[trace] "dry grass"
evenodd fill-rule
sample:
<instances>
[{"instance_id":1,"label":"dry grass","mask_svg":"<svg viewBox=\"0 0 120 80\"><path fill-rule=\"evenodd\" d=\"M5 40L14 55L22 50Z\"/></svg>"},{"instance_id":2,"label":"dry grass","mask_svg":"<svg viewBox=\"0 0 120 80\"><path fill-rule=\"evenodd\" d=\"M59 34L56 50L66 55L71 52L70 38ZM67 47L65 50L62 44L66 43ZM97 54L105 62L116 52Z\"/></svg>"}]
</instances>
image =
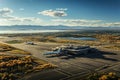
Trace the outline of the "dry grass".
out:
<instances>
[{"instance_id":1,"label":"dry grass","mask_svg":"<svg viewBox=\"0 0 120 80\"><path fill-rule=\"evenodd\" d=\"M27 39L23 38L25 41L32 41L43 42L47 42L60 43L61 43L65 44L63 43L68 44L70 43L71 44L77 44L84 45L97 46L101 45L101 42L97 41L89 41L77 40L73 40L63 39L57 38L53 36L42 37L42 36L38 38L39 37L32 37L28 36L30 37L25 38Z\"/></svg>"},{"instance_id":2,"label":"dry grass","mask_svg":"<svg viewBox=\"0 0 120 80\"><path fill-rule=\"evenodd\" d=\"M110 73L101 73L103 74L97 73L93 73L89 76L87 80L120 80L120 79L119 75L118 77L117 74L113 72L108 72Z\"/></svg>"},{"instance_id":3,"label":"dry grass","mask_svg":"<svg viewBox=\"0 0 120 80\"><path fill-rule=\"evenodd\" d=\"M8 53L17 54L21 54L30 55L30 53L19 49L15 49L7 52L10 52Z\"/></svg>"},{"instance_id":4,"label":"dry grass","mask_svg":"<svg viewBox=\"0 0 120 80\"><path fill-rule=\"evenodd\" d=\"M94 37L98 39L95 41L87 41L79 40L75 40L61 39L54 36L55 34L54 35L45 37L41 36L37 37L39 36L28 36L26 39L29 41L46 42L58 43L67 44L73 44L86 45L99 47L100 45L100 47L109 49L120 50L120 36L116 35L108 34L96 34L91 37ZM82 34L81 35L82 37Z\"/></svg>"},{"instance_id":5,"label":"dry grass","mask_svg":"<svg viewBox=\"0 0 120 80\"><path fill-rule=\"evenodd\" d=\"M115 43L116 43L120 42L120 36L108 34L104 34L100 35L98 33L95 37L97 38L102 42Z\"/></svg>"},{"instance_id":6,"label":"dry grass","mask_svg":"<svg viewBox=\"0 0 120 80\"><path fill-rule=\"evenodd\" d=\"M15 80L22 77L23 75L31 72L39 71L47 69L55 68L56 66L45 61L41 60L39 60L30 56L21 56L23 57L16 56L4 55L0 55L0 80Z\"/></svg>"},{"instance_id":7,"label":"dry grass","mask_svg":"<svg viewBox=\"0 0 120 80\"><path fill-rule=\"evenodd\" d=\"M115 50L120 50L120 45L116 45L118 44L114 45L108 45L103 48L105 48Z\"/></svg>"},{"instance_id":8,"label":"dry grass","mask_svg":"<svg viewBox=\"0 0 120 80\"><path fill-rule=\"evenodd\" d=\"M10 46L6 44L0 43L0 52L10 51L14 49L16 48Z\"/></svg>"},{"instance_id":9,"label":"dry grass","mask_svg":"<svg viewBox=\"0 0 120 80\"><path fill-rule=\"evenodd\" d=\"M13 54L19 54L30 55L30 53L26 51L19 49L16 48L8 45L6 44L0 43L0 52L5 52Z\"/></svg>"},{"instance_id":10,"label":"dry grass","mask_svg":"<svg viewBox=\"0 0 120 80\"><path fill-rule=\"evenodd\" d=\"M57 66L50 63L45 63L47 64L40 65L34 68L35 71L38 71L51 68L56 68Z\"/></svg>"},{"instance_id":11,"label":"dry grass","mask_svg":"<svg viewBox=\"0 0 120 80\"><path fill-rule=\"evenodd\" d=\"M13 44L19 43L23 43L23 41L19 40L13 40L9 41L6 41L6 43Z\"/></svg>"}]
</instances>

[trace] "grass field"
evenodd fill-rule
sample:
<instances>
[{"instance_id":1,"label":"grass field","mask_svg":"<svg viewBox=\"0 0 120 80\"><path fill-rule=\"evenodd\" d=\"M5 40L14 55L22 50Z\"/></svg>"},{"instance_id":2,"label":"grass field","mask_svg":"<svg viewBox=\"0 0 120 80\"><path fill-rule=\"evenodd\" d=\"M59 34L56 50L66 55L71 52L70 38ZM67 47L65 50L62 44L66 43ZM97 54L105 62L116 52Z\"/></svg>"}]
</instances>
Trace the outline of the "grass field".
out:
<instances>
[{"instance_id":1,"label":"grass field","mask_svg":"<svg viewBox=\"0 0 120 80\"><path fill-rule=\"evenodd\" d=\"M26 51L19 49L16 48L3 43L0 43L0 52L4 52L14 54L19 54L30 55L30 53Z\"/></svg>"},{"instance_id":2,"label":"grass field","mask_svg":"<svg viewBox=\"0 0 120 80\"><path fill-rule=\"evenodd\" d=\"M56 34L58 35L54 34L45 36L39 35L41 36L33 36L35 35L31 36L26 36L21 38L25 41L41 42L50 42L55 43L70 44L77 44L82 45L97 46L102 46L104 48L118 50L120 50L120 36L117 34L106 34L108 33L104 34L97 34L99 33L95 34L97 33L91 34L80 34L76 33L72 34L71 33L67 33L67 34ZM84 36L89 37L93 37L97 39L98 40L92 41L78 40L72 40L60 38L56 38L59 36L62 37L66 36L67 35L67 37L83 37Z\"/></svg>"},{"instance_id":3,"label":"grass field","mask_svg":"<svg viewBox=\"0 0 120 80\"><path fill-rule=\"evenodd\" d=\"M17 56L0 55L0 80L15 80L26 74L31 72L40 71L46 69L54 68L57 66L54 66L54 65L42 60L38 60L32 57L28 56L19 57Z\"/></svg>"},{"instance_id":4,"label":"grass field","mask_svg":"<svg viewBox=\"0 0 120 80\"><path fill-rule=\"evenodd\" d=\"M23 41L19 40L13 40L9 41L6 41L6 43L13 44L19 43L23 43Z\"/></svg>"}]
</instances>

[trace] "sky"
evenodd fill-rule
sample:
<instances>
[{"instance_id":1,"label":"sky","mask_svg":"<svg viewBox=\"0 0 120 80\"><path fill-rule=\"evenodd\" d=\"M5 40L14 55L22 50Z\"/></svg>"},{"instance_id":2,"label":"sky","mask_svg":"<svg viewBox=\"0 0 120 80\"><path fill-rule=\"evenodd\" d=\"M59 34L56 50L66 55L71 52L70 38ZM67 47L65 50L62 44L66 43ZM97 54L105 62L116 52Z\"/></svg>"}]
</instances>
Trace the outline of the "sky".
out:
<instances>
[{"instance_id":1,"label":"sky","mask_svg":"<svg viewBox=\"0 0 120 80\"><path fill-rule=\"evenodd\" d=\"M38 25L47 26L52 25L54 26L61 25L73 27L76 26L95 27L117 27L115 26L120 27L120 0L0 0L0 26L9 25L7 26L16 25Z\"/></svg>"}]
</instances>

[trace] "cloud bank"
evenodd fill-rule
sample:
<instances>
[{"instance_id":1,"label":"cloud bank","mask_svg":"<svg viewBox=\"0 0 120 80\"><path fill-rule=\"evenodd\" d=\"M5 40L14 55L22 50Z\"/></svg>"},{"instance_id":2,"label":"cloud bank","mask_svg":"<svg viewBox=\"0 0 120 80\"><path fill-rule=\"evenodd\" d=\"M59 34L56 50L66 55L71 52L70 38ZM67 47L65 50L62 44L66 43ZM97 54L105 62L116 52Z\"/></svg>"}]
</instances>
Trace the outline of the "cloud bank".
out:
<instances>
[{"instance_id":1,"label":"cloud bank","mask_svg":"<svg viewBox=\"0 0 120 80\"><path fill-rule=\"evenodd\" d=\"M40 14L46 16L54 17L55 18L67 16L67 13L65 12L67 9L68 8L63 9L65 8L56 8L58 9L54 10L51 9L38 12L38 14Z\"/></svg>"},{"instance_id":2,"label":"cloud bank","mask_svg":"<svg viewBox=\"0 0 120 80\"><path fill-rule=\"evenodd\" d=\"M94 20L80 19L54 19L51 21L58 23L60 25L65 24L63 25L70 26L95 26L95 24L98 24L102 22L102 20Z\"/></svg>"},{"instance_id":3,"label":"cloud bank","mask_svg":"<svg viewBox=\"0 0 120 80\"><path fill-rule=\"evenodd\" d=\"M80 26L93 27L120 27L120 22L104 22L104 20L94 20L80 19L52 19L52 21L56 23L56 24L68 26Z\"/></svg>"},{"instance_id":4,"label":"cloud bank","mask_svg":"<svg viewBox=\"0 0 120 80\"><path fill-rule=\"evenodd\" d=\"M23 17L13 16L12 14L14 11L12 9L8 8L4 8L0 9L0 25L37 25L41 23L43 21L39 18L33 17Z\"/></svg>"},{"instance_id":5,"label":"cloud bank","mask_svg":"<svg viewBox=\"0 0 120 80\"><path fill-rule=\"evenodd\" d=\"M1 9L0 10L0 15L2 16L6 16L14 12L12 11L14 10L7 8L3 8Z\"/></svg>"},{"instance_id":6,"label":"cloud bank","mask_svg":"<svg viewBox=\"0 0 120 80\"><path fill-rule=\"evenodd\" d=\"M65 12L69 9L65 8L56 8L56 10L53 10L51 9L38 12L38 14L40 14L45 16L49 16L52 18L48 18L50 19L46 21L46 20L36 17L24 17L14 16L13 14L14 12L15 11L9 8L1 8L0 11L0 25L40 25L44 26L48 25L47 26L51 25L54 26L61 25L73 27L73 26L77 26L81 27L79 26L90 27L120 27L120 23L119 21L117 22L109 22L102 20L94 20L90 19L92 20L88 19L90 20L86 19L65 19L64 17L64 19L60 17L63 17L69 15ZM24 10L24 8L19 8L22 10Z\"/></svg>"}]
</instances>

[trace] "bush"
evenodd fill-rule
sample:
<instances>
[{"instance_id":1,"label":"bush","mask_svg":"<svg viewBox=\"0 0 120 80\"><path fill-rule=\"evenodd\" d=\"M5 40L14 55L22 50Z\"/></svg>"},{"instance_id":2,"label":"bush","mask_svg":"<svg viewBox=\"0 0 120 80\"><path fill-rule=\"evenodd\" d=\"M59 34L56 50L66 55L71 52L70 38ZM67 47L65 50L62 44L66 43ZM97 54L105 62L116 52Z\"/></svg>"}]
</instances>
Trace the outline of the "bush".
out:
<instances>
[{"instance_id":1,"label":"bush","mask_svg":"<svg viewBox=\"0 0 120 80\"><path fill-rule=\"evenodd\" d=\"M107 74L101 74L95 73L89 76L88 79L89 80L119 80L120 78L115 74L117 73L111 72Z\"/></svg>"},{"instance_id":2,"label":"bush","mask_svg":"<svg viewBox=\"0 0 120 80\"><path fill-rule=\"evenodd\" d=\"M21 77L18 76L21 76L27 73L34 71L40 71L46 69L54 68L54 65L50 64L46 62L41 61L43 62L40 61L42 60L39 60L30 56L22 56L20 57L16 56L0 55L0 80L15 80Z\"/></svg>"}]
</instances>

